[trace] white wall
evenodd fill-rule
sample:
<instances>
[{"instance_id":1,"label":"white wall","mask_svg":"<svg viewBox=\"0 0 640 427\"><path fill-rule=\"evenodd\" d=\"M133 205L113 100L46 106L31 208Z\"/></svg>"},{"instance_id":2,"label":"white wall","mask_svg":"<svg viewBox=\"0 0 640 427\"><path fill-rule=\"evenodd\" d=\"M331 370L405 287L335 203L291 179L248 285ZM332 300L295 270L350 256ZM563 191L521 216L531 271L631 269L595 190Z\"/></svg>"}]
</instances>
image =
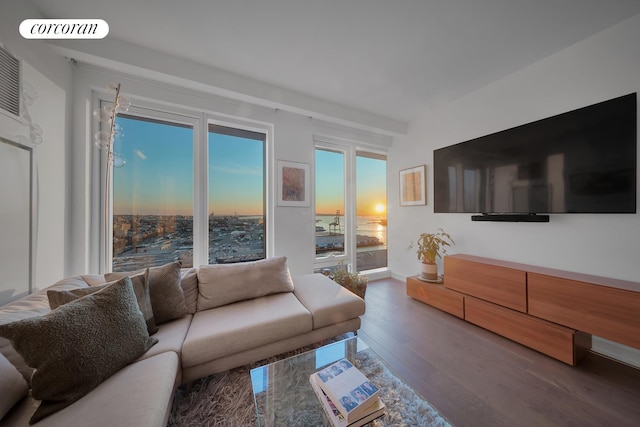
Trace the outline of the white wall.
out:
<instances>
[{"instance_id":1,"label":"white wall","mask_svg":"<svg viewBox=\"0 0 640 427\"><path fill-rule=\"evenodd\" d=\"M469 214L433 214L433 150L633 92L640 92L640 14L636 16L458 100L422 116L410 125L410 131L406 137L397 138L389 155L388 170L388 185L391 190L398 188L398 170L421 164L427 164L428 206L398 208L397 192L389 190L389 266L396 277L402 278L418 271L418 262L413 252L403 250L421 231L433 231L440 227L451 233L457 244L449 253L463 253L640 282L640 214L622 215L593 215L581 214L551 215L549 224L472 222ZM640 365L640 352L635 351L627 360Z\"/></svg>"},{"instance_id":2,"label":"white wall","mask_svg":"<svg viewBox=\"0 0 640 427\"><path fill-rule=\"evenodd\" d=\"M28 2L12 2L1 0L0 29L0 43L21 59L23 83L27 84L37 96L32 105L28 107L29 120L18 121L0 114L0 135L14 141L18 139L29 142L30 130L29 123L41 127L43 142L34 149L35 166L37 170L36 182L38 198L37 203L38 210L36 223L37 239L35 274L35 286L41 288L63 277L65 273L65 252L67 223L65 214L69 200L66 193L67 171L67 136L70 120L70 106L71 70L64 58L54 53L50 47L42 41L22 39L18 32L19 23L24 19L41 16Z\"/></svg>"}]
</instances>

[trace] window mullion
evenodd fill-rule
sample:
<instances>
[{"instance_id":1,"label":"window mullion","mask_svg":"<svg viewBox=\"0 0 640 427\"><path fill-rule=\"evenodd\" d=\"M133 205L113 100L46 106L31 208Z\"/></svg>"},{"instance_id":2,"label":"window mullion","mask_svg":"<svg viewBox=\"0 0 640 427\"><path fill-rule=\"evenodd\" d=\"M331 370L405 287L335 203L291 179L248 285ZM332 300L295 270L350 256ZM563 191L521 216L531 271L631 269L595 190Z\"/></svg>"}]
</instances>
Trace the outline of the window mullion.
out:
<instances>
[{"instance_id":1,"label":"window mullion","mask_svg":"<svg viewBox=\"0 0 640 427\"><path fill-rule=\"evenodd\" d=\"M356 226L357 222L356 211L356 192L355 151L354 147L349 147L346 151L346 167L345 174L346 178L345 201L346 212L345 219L347 223L347 228L345 231L345 238L348 239L348 244L346 245L347 255L355 272L355 264L357 248L357 233Z\"/></svg>"},{"instance_id":2,"label":"window mullion","mask_svg":"<svg viewBox=\"0 0 640 427\"><path fill-rule=\"evenodd\" d=\"M207 127L203 125L207 119L202 115L194 130L194 231L193 266L205 265L209 263L208 216L208 165L207 161L208 157L208 136Z\"/></svg>"}]
</instances>

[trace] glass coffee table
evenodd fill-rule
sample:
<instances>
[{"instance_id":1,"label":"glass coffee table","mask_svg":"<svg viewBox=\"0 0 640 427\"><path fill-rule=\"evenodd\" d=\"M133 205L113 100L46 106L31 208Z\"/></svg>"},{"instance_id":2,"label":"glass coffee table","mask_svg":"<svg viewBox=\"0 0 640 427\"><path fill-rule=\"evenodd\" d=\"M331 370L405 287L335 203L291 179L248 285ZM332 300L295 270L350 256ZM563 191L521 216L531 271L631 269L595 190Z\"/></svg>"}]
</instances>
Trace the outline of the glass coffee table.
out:
<instances>
[{"instance_id":1,"label":"glass coffee table","mask_svg":"<svg viewBox=\"0 0 640 427\"><path fill-rule=\"evenodd\" d=\"M359 337L352 337L307 352L250 370L258 423L259 426L322 425L331 425L323 410L321 405L309 382L309 376L318 370L342 358L346 358L360 368L360 364L364 363L372 357L377 357L367 345ZM366 350L368 355L365 361L355 356Z\"/></svg>"}]
</instances>

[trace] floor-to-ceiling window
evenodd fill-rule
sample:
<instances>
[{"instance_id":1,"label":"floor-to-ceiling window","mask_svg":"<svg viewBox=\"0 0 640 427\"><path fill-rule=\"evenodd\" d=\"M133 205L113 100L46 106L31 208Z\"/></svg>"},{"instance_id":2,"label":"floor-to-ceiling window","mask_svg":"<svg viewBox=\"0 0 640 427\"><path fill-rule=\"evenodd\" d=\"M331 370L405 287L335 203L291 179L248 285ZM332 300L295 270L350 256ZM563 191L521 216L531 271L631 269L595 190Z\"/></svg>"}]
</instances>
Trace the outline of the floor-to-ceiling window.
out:
<instances>
[{"instance_id":1,"label":"floor-to-ceiling window","mask_svg":"<svg viewBox=\"0 0 640 427\"><path fill-rule=\"evenodd\" d=\"M349 270L367 271L387 267L386 175L386 154L365 150L357 150L353 147L320 143L316 143L315 156L315 267L316 271L328 271L340 266Z\"/></svg>"},{"instance_id":2,"label":"floor-to-ceiling window","mask_svg":"<svg viewBox=\"0 0 640 427\"><path fill-rule=\"evenodd\" d=\"M315 238L316 242L315 247L317 261L339 259L344 261L345 255L345 232L346 228L345 203L345 191L346 175L345 162L346 152L342 150L319 147L315 149L315 212Z\"/></svg>"},{"instance_id":3,"label":"floor-to-ceiling window","mask_svg":"<svg viewBox=\"0 0 640 427\"><path fill-rule=\"evenodd\" d=\"M357 150L356 155L356 265L358 270L365 271L387 267L387 222L386 199L386 155L367 151Z\"/></svg>"}]
</instances>

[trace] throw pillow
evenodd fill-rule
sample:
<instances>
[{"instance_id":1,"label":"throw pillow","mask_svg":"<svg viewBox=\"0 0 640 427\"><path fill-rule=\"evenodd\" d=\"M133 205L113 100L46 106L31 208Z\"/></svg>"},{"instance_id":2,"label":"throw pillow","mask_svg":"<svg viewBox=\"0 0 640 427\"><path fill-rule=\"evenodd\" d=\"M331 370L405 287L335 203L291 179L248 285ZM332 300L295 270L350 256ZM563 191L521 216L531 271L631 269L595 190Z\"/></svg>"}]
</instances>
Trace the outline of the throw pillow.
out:
<instances>
[{"instance_id":1,"label":"throw pillow","mask_svg":"<svg viewBox=\"0 0 640 427\"><path fill-rule=\"evenodd\" d=\"M155 322L151 304L148 282L148 269L145 269L144 272L130 276L138 304L146 323L148 332L151 336L159 330ZM114 283L113 281L108 283L72 290L48 290L47 293L51 310L86 295L94 293Z\"/></svg>"},{"instance_id":2,"label":"throw pillow","mask_svg":"<svg viewBox=\"0 0 640 427\"><path fill-rule=\"evenodd\" d=\"M149 268L149 289L150 299L155 321L158 325L174 319L180 318L188 313L182 288L180 274L181 267L179 262L173 262L161 266ZM105 274L105 279L108 281L116 280L127 275L138 273L138 272L125 272L109 273Z\"/></svg>"},{"instance_id":3,"label":"throw pillow","mask_svg":"<svg viewBox=\"0 0 640 427\"><path fill-rule=\"evenodd\" d=\"M28 386L26 381L18 370L0 353L0 396L3 396L0 400L0 421L9 410L19 401L28 394Z\"/></svg>"},{"instance_id":4,"label":"throw pillow","mask_svg":"<svg viewBox=\"0 0 640 427\"><path fill-rule=\"evenodd\" d=\"M197 306L198 311L217 307L235 302L283 292L292 292L294 288L288 267L286 257L276 257L257 261L232 264L210 265L200 267L198 271L199 292Z\"/></svg>"},{"instance_id":5,"label":"throw pillow","mask_svg":"<svg viewBox=\"0 0 640 427\"><path fill-rule=\"evenodd\" d=\"M85 281L89 286L94 286L106 283L104 276L105 275L97 274L89 274L85 275L80 275L81 279Z\"/></svg>"},{"instance_id":6,"label":"throw pillow","mask_svg":"<svg viewBox=\"0 0 640 427\"><path fill-rule=\"evenodd\" d=\"M183 292L187 309L190 314L194 314L197 309L198 287L197 268L193 268L189 269L181 269L181 285Z\"/></svg>"},{"instance_id":7,"label":"throw pillow","mask_svg":"<svg viewBox=\"0 0 640 427\"><path fill-rule=\"evenodd\" d=\"M138 306L130 277L126 277L99 291L63 305L43 316L26 319L0 326L0 335L10 339L12 344L30 366L36 369L32 379L32 397L42 402L29 421L32 424L70 405L88 393L109 377L139 357L159 340L149 337L143 317Z\"/></svg>"},{"instance_id":8,"label":"throw pillow","mask_svg":"<svg viewBox=\"0 0 640 427\"><path fill-rule=\"evenodd\" d=\"M0 324L6 324L31 317L42 316L50 311L46 290L41 289L0 307ZM0 337L0 351L16 368L23 376L29 385L34 370L28 365L7 339ZM82 288L87 287L87 284L78 276L72 276L61 279L45 289L54 289L64 290Z\"/></svg>"}]
</instances>

